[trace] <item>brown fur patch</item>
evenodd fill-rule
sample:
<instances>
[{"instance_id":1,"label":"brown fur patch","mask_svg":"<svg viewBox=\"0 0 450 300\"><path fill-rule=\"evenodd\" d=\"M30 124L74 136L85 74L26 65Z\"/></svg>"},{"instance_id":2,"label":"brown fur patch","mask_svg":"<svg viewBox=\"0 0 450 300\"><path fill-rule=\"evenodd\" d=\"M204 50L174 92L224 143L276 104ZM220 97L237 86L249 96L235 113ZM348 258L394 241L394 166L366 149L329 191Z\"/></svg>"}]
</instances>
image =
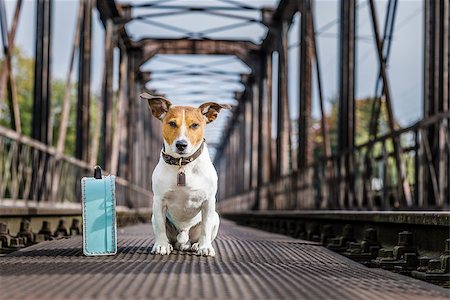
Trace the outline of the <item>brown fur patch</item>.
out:
<instances>
[{"instance_id":1,"label":"brown fur patch","mask_svg":"<svg viewBox=\"0 0 450 300\"><path fill-rule=\"evenodd\" d=\"M207 124L200 110L196 108L192 107L182 106L176 106L171 108L170 108L166 115L162 121L162 130L164 138L168 144L172 144L177 137L181 134L181 127L185 124L186 128L185 133L189 140L192 145L196 146L200 144L203 138L204 134L204 126ZM175 122L177 126L175 128L168 124L171 122ZM196 128L190 128L194 124L200 125ZM184 124L183 123L183 111L184 113Z\"/></svg>"},{"instance_id":2,"label":"brown fur patch","mask_svg":"<svg viewBox=\"0 0 450 300\"><path fill-rule=\"evenodd\" d=\"M221 109L231 109L230 105L224 104L220 104L213 102L209 102L202 104L199 108L200 112L203 114L207 121L207 123L213 122L217 117Z\"/></svg>"}]
</instances>

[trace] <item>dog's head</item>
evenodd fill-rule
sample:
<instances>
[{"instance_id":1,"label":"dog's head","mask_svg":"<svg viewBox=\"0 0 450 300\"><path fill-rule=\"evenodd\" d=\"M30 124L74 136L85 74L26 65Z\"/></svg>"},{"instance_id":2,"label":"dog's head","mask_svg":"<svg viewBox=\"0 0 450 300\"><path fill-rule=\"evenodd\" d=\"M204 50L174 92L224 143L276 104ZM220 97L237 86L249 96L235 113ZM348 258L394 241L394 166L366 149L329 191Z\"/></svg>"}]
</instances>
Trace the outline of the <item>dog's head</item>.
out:
<instances>
[{"instance_id":1,"label":"dog's head","mask_svg":"<svg viewBox=\"0 0 450 300\"><path fill-rule=\"evenodd\" d=\"M145 93L139 96L147 101L153 116L162 121L162 131L164 140L167 147L166 151L176 157L184 157L192 155L200 146L204 137L204 129L205 125L214 121L217 117L221 109L230 109L230 105L223 105L212 102L207 102L201 105L197 108L188 106L172 106L170 101L161 96L155 96Z\"/></svg>"}]
</instances>

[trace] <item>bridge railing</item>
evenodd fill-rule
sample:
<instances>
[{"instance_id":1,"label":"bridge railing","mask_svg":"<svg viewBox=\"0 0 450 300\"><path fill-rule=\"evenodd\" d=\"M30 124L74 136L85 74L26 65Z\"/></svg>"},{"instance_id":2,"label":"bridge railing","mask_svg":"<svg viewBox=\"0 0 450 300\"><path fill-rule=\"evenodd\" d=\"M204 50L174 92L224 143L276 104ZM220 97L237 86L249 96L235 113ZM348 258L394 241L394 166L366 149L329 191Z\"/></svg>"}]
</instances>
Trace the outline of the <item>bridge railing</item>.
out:
<instances>
[{"instance_id":1,"label":"bridge railing","mask_svg":"<svg viewBox=\"0 0 450 300\"><path fill-rule=\"evenodd\" d=\"M93 176L93 166L83 161L57 152L55 148L36 141L7 128L0 126L0 205L25 206L40 205L44 204L57 207L61 204L77 204L81 202L80 180L84 176ZM117 205L133 208L144 208L151 207L152 192L131 183L120 177L116 177L116 197Z\"/></svg>"},{"instance_id":2,"label":"bridge railing","mask_svg":"<svg viewBox=\"0 0 450 300\"><path fill-rule=\"evenodd\" d=\"M450 179L447 175L450 170L450 112L445 112L425 119L411 126L378 137L358 146L354 150L331 156L319 158L301 174L296 172L276 179L253 189L221 199L217 205L222 212L229 212L253 209L273 209L277 210L296 209L360 209L367 210L424 209L447 209L450 204ZM404 179L401 183L398 179L393 141L396 137L399 141L401 166L404 171ZM352 156L352 171L349 177L344 174L348 157ZM440 155L440 165L433 164L433 155ZM436 138L435 133L441 138Z\"/></svg>"}]
</instances>

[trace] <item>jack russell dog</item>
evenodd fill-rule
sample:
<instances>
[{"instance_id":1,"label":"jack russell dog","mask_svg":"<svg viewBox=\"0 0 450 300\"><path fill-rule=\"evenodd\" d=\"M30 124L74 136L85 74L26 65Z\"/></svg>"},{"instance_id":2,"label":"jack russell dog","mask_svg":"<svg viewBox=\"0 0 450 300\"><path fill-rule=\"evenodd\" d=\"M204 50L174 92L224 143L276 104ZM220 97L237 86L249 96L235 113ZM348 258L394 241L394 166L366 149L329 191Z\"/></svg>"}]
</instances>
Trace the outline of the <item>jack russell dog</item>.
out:
<instances>
[{"instance_id":1,"label":"jack russell dog","mask_svg":"<svg viewBox=\"0 0 450 300\"><path fill-rule=\"evenodd\" d=\"M139 96L148 102L152 115L162 122L162 132L164 141L160 159L152 174L153 205L152 224L155 240L151 254L169 255L174 248L183 251L195 251L197 255L214 256L215 251L211 243L217 235L219 224L219 217L215 209L217 186L217 173L211 161L204 137L204 129L205 125L214 121L221 109L230 109L230 105L223 105L211 102L204 103L197 108L185 106L172 106L171 102L163 97L144 93Z\"/></svg>"}]
</instances>

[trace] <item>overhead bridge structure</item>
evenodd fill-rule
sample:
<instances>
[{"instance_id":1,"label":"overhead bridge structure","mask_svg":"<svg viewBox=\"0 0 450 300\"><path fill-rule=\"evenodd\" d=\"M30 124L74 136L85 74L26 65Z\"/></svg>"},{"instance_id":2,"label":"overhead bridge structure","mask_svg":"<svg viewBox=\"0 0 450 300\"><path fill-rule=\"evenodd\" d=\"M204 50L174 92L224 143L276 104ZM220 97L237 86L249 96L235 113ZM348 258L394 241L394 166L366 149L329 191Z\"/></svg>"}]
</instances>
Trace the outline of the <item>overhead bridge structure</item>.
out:
<instances>
[{"instance_id":1,"label":"overhead bridge structure","mask_svg":"<svg viewBox=\"0 0 450 300\"><path fill-rule=\"evenodd\" d=\"M347 299L392 298L445 299L450 283L450 224L450 97L449 0L422 0L417 10L397 18L406 8L399 0L343 0L328 4L336 16L324 25L317 9L325 4L312 0L253 0L176 1L172 0L134 1L83 0L71 2L73 25L62 24L61 19L69 10L54 0L0 1L2 48L0 72L0 273L0 297L23 297L35 289L38 297L109 297L112 290L117 297L187 297L180 289L163 287L170 280L199 288L188 295L195 298L230 297L332 298L336 295ZM148 254L153 240L148 225L129 225L150 220L152 203L151 174L160 157L162 139L160 122L151 116L146 103L138 98L141 92L163 95L175 104L197 106L206 101L232 104L232 111L224 112L206 130L206 140L220 180L216 207L225 220L224 233L217 241L218 258L205 258L179 253L165 259ZM80 237L67 237L79 233L80 215L80 178L91 174L95 165L116 176L116 197L121 238L118 257L90 261L83 270ZM414 82L393 80L394 50L397 30L417 15L421 38L419 63L421 72L415 99L420 99L420 118L405 125L398 117L398 107L411 105L396 92L401 81L409 90ZM357 97L361 74L360 41L371 45L375 92L363 100ZM20 49L23 26L31 26L34 36L27 72ZM101 274L112 280L97 291L86 282ZM336 38L335 57L319 41L320 37ZM49 289L36 288L32 276L39 275ZM70 283L66 292L56 282L58 273ZM337 66L332 72L323 60L325 54ZM350 290L338 278L346 278L358 288ZM20 283L30 280L30 289L17 289ZM64 67L54 58L63 53L65 58ZM17 261L30 268L16 270ZM332 295L321 289L325 286L337 293ZM60 29L64 28L65 43L61 41ZM336 93L330 105L330 89ZM32 16L33 24L23 21ZM335 27L336 35L326 32ZM47 241L23 249L41 240Z\"/></svg>"}]
</instances>

